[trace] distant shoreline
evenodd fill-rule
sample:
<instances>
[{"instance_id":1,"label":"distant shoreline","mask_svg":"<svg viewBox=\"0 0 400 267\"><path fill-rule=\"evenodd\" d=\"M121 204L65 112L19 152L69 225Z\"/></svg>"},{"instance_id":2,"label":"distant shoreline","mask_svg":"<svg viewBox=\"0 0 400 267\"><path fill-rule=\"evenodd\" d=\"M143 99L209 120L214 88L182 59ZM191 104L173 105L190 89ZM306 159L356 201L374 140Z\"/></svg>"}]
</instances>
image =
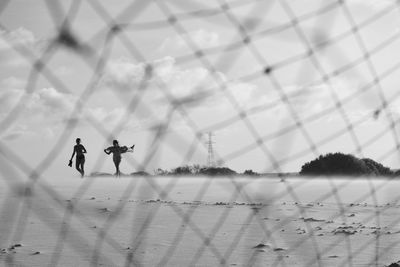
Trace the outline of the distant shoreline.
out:
<instances>
[{"instance_id":1,"label":"distant shoreline","mask_svg":"<svg viewBox=\"0 0 400 267\"><path fill-rule=\"evenodd\" d=\"M255 175L249 175L241 173L213 175L210 176L223 176L230 177L228 176L250 177L296 177L300 176L300 174L295 172L289 172L287 173L263 173ZM208 176L204 174L172 174L172 173L160 175L161 174L152 174L145 172L135 172L129 174L125 173L121 173L120 176L123 177L147 176L156 177L163 176L167 177L188 176L195 177ZM93 172L86 177L115 177L115 174L104 172Z\"/></svg>"},{"instance_id":2,"label":"distant shoreline","mask_svg":"<svg viewBox=\"0 0 400 267\"><path fill-rule=\"evenodd\" d=\"M360 159L350 154L345 154L337 152L321 155L312 161L304 163L299 172L283 172L257 173L250 169L245 170L243 173L239 173L227 167L201 166L196 164L192 165L186 165L177 167L170 170L166 170L159 168L154 170L153 174L143 171L139 171L128 174L121 173L121 176L127 177L138 176L166 176L171 177L188 176L199 177L197 176L240 177L279 177L284 178L305 176L316 177L321 176L350 177L363 177L367 176L372 177L394 177L400 175L400 171L395 169L391 169L369 158L364 158ZM109 177L116 175L104 172L92 172L88 177Z\"/></svg>"},{"instance_id":3,"label":"distant shoreline","mask_svg":"<svg viewBox=\"0 0 400 267\"><path fill-rule=\"evenodd\" d=\"M152 174L145 172L134 172L129 174L125 173L121 173L120 177L171 177L204 177L206 176L218 178L240 177L257 178L294 178L301 177L305 178L310 177L316 178L321 177L347 178L351 177L353 179L369 177L369 179L378 178L393 178L397 175L373 175L375 176L360 174L362 175L341 175L333 174L329 175L325 174L311 175L304 175L297 172L273 173L262 173L254 175L249 175L241 173L229 174L210 175L204 174L174 174L170 173L166 174ZM85 177L93 178L110 177L115 178L115 174L103 172L93 172Z\"/></svg>"}]
</instances>

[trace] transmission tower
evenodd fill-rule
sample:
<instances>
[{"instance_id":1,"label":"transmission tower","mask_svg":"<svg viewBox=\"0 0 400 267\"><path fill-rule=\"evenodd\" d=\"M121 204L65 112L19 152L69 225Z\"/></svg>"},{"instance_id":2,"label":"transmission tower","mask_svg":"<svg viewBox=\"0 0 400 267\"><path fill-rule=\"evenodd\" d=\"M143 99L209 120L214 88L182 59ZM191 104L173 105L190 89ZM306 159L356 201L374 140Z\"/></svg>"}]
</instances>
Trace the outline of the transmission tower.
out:
<instances>
[{"instance_id":1,"label":"transmission tower","mask_svg":"<svg viewBox=\"0 0 400 267\"><path fill-rule=\"evenodd\" d=\"M206 143L208 149L207 166L210 167L215 167L214 152L213 148L213 144L215 144L215 143L212 139L212 137L215 135L211 132L209 132L208 135L208 139Z\"/></svg>"}]
</instances>

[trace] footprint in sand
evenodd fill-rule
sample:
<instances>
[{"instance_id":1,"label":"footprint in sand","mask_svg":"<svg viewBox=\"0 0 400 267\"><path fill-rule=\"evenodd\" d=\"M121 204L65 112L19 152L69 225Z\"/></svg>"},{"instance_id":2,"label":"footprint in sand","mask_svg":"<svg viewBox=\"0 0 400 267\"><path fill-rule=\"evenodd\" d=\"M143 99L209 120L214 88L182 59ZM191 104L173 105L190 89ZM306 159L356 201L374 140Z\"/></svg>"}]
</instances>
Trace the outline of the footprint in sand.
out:
<instances>
[{"instance_id":1,"label":"footprint in sand","mask_svg":"<svg viewBox=\"0 0 400 267\"><path fill-rule=\"evenodd\" d=\"M99 211L104 213L111 212L108 208L99 208Z\"/></svg>"},{"instance_id":2,"label":"footprint in sand","mask_svg":"<svg viewBox=\"0 0 400 267\"><path fill-rule=\"evenodd\" d=\"M253 247L254 248L258 249L263 248L269 247L268 248L270 247L268 244L260 243L259 244Z\"/></svg>"},{"instance_id":3,"label":"footprint in sand","mask_svg":"<svg viewBox=\"0 0 400 267\"><path fill-rule=\"evenodd\" d=\"M13 250L17 248L22 247L22 244L15 244L11 246L7 249L9 250Z\"/></svg>"}]
</instances>

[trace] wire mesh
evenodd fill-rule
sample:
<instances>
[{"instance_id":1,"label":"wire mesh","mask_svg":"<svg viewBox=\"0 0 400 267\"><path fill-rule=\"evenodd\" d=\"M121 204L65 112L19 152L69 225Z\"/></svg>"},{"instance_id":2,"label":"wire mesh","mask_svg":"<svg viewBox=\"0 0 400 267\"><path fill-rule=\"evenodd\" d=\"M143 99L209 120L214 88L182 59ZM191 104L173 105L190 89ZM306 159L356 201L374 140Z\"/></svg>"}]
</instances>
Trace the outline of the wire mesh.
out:
<instances>
[{"instance_id":1,"label":"wire mesh","mask_svg":"<svg viewBox=\"0 0 400 267\"><path fill-rule=\"evenodd\" d=\"M13 14L13 1L0 2L1 55L16 54L27 63L26 80L12 105L6 105L11 96L3 82L0 101L6 108L1 110L0 132L1 176L5 186L1 194L0 259L5 266L291 266L383 266L395 261L399 243L397 182L395 178L359 177L343 178L290 176L287 168L317 157L343 142L346 151L361 157L373 156L376 160L398 165L398 125L396 78L400 65L395 54L400 32L391 20L399 14L400 1L364 2L354 0L302 1L217 0L210 2L194 1L129 1L116 13L111 2L88 0L58 1L44 0L38 16L47 16L55 31L54 37L41 40L21 39L21 29L16 30L5 22ZM104 148L113 139L125 133L146 132L150 140L141 158L127 156L123 159L135 171L150 171L165 147L180 156L175 165L196 163L198 150L215 153L216 165L236 164L252 153L252 161L262 162L264 175L251 177L230 174L222 177L162 176L127 176L122 181L94 176L54 184L48 173L57 164L60 151L70 144L84 126L100 135ZM33 163L11 145L23 119L42 111L32 108L32 99L39 98L45 102L44 87L50 88L46 92L71 102L65 109L63 100L55 103L64 115L48 152ZM66 80L54 62L64 55L78 60L85 70L85 85L77 91L74 79ZM105 98L113 99L120 107L118 117L103 113L91 105ZM210 147L214 142L205 140L204 135L212 132L231 140L222 154ZM168 36L163 43L155 45L142 41L156 34ZM93 170L100 170L106 159L103 153L90 162ZM157 59L157 53L164 49L174 51L174 56ZM218 30L223 36L203 30L193 31L198 25ZM142 122L137 128L127 128L133 118ZM322 121L335 126L319 130ZM96 18L94 30L88 29L92 18ZM255 96L250 96L256 86L262 87ZM43 124L52 114L37 119ZM167 76L175 70L180 79ZM91 14L87 22L81 14ZM226 116L218 116L222 106ZM43 235L48 244L38 241ZM118 60L122 50L125 58Z\"/></svg>"}]
</instances>

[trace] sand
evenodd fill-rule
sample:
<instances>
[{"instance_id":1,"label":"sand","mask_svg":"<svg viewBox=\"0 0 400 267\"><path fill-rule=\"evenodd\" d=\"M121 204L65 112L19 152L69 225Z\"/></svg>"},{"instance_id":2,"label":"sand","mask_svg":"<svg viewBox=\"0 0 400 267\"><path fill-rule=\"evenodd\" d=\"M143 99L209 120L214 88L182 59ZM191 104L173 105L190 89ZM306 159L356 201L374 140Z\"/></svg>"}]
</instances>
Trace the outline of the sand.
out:
<instances>
[{"instance_id":1,"label":"sand","mask_svg":"<svg viewBox=\"0 0 400 267\"><path fill-rule=\"evenodd\" d=\"M38 181L34 186L4 178L0 191L1 201L0 232L0 260L2 265L19 266L124 266L128 264L140 266L315 266L383 266L399 260L400 223L399 182L382 179L371 180L363 179L287 179L283 181L279 178L258 179L252 178L194 178L190 177L170 178L138 177L134 178L88 177L81 179L77 177L54 178Z\"/></svg>"}]
</instances>

